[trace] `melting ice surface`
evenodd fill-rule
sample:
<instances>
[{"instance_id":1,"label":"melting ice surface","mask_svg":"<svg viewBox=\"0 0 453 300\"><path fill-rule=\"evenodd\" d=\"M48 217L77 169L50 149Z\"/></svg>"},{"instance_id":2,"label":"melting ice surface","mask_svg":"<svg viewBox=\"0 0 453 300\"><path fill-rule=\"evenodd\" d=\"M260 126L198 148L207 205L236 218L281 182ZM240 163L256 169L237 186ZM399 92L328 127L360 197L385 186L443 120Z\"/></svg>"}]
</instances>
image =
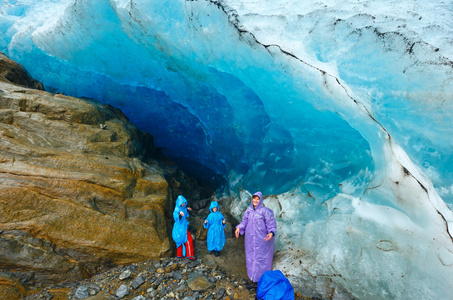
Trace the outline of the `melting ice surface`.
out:
<instances>
[{"instance_id":1,"label":"melting ice surface","mask_svg":"<svg viewBox=\"0 0 453 300\"><path fill-rule=\"evenodd\" d=\"M0 9L0 50L25 66L33 77L43 82L48 90L81 97L89 97L120 107L140 128L155 136L155 144L191 173L220 185L222 193L232 195L231 211L238 219L250 200L250 193L259 190L268 195L265 204L274 210L278 221L277 246L274 268L283 270L297 289L307 296L370 299L452 299L453 265L452 221L453 193L453 4L449 1L436 1L435 5L422 1L350 1L225 0L221 1L143 0L3 0Z\"/></svg>"}]
</instances>

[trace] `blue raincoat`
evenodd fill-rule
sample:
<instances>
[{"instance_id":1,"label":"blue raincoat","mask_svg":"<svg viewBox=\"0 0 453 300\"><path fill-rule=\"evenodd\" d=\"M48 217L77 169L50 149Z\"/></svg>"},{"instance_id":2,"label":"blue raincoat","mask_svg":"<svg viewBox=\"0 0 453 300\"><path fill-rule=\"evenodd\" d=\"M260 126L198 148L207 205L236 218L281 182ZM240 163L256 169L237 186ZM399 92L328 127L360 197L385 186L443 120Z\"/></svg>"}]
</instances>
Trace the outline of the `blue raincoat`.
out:
<instances>
[{"instance_id":1,"label":"blue raincoat","mask_svg":"<svg viewBox=\"0 0 453 300\"><path fill-rule=\"evenodd\" d=\"M265 271L258 281L257 290L257 298L260 300L294 300L294 290L291 284L287 278L283 274L279 269L274 271Z\"/></svg>"},{"instance_id":2,"label":"blue raincoat","mask_svg":"<svg viewBox=\"0 0 453 300\"><path fill-rule=\"evenodd\" d=\"M188 223L187 218L189 215L187 208L187 200L181 195L179 195L176 201L176 205L173 214L173 216L175 223L173 227L172 234L173 240L175 241L177 248L182 245L183 247L183 256L187 255L186 254L186 250L184 244L188 241L187 233L189 221ZM179 216L181 210L184 214L184 216ZM185 204L182 207L181 204Z\"/></svg>"},{"instance_id":3,"label":"blue raincoat","mask_svg":"<svg viewBox=\"0 0 453 300\"><path fill-rule=\"evenodd\" d=\"M224 230L225 226L222 222L225 218L219 210L218 202L214 201L215 202L211 202L209 210L211 212L206 219L208 222L207 224L203 223L204 228L208 228L207 241L207 245L208 251L221 251L225 244L225 234ZM217 207L217 212L213 212L213 207Z\"/></svg>"}]
</instances>

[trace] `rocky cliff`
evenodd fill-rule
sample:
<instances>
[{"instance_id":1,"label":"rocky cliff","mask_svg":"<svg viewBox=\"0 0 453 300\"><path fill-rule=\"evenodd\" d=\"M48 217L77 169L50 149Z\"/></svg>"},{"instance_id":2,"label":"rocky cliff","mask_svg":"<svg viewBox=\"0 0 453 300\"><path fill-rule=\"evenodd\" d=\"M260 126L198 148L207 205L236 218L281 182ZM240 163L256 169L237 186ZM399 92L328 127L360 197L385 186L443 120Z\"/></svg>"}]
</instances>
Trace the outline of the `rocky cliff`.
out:
<instances>
[{"instance_id":1,"label":"rocky cliff","mask_svg":"<svg viewBox=\"0 0 453 300\"><path fill-rule=\"evenodd\" d=\"M171 255L170 217L177 194L182 192L186 197L204 198L210 191L193 188L198 183L183 174L170 160L159 160L150 135L140 132L125 116L121 111L110 106L87 99L81 99L45 92L40 83L32 79L22 67L0 53L0 270L0 295L23 296L29 287L64 280L75 280L88 277L101 270L117 264L124 264Z\"/></svg>"}]
</instances>

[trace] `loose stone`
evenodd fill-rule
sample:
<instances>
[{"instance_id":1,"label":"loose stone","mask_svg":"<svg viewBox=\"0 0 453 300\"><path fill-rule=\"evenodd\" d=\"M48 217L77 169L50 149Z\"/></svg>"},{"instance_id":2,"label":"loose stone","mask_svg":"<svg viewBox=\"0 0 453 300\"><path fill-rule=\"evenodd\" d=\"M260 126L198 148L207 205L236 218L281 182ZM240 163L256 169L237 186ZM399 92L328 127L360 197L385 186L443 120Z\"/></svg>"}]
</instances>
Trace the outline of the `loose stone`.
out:
<instances>
[{"instance_id":1,"label":"loose stone","mask_svg":"<svg viewBox=\"0 0 453 300\"><path fill-rule=\"evenodd\" d=\"M120 280L122 280L126 279L130 277L132 273L130 270L127 270L122 273L121 274L119 277Z\"/></svg>"},{"instance_id":2,"label":"loose stone","mask_svg":"<svg viewBox=\"0 0 453 300\"><path fill-rule=\"evenodd\" d=\"M212 287L213 285L208 281L206 277L202 276L197 276L188 280L188 284L189 288L193 291L199 291L201 292L206 290Z\"/></svg>"},{"instance_id":3,"label":"loose stone","mask_svg":"<svg viewBox=\"0 0 453 300\"><path fill-rule=\"evenodd\" d=\"M173 278L178 281L181 280L183 276L182 275L180 272L174 272L173 274Z\"/></svg>"},{"instance_id":4,"label":"loose stone","mask_svg":"<svg viewBox=\"0 0 453 300\"><path fill-rule=\"evenodd\" d=\"M174 290L174 291L180 293L178 292L183 292L187 287L188 286L184 283L186 282L183 283L178 285Z\"/></svg>"},{"instance_id":5,"label":"loose stone","mask_svg":"<svg viewBox=\"0 0 453 300\"><path fill-rule=\"evenodd\" d=\"M165 296L170 297L175 297L175 294L172 292L169 293Z\"/></svg>"},{"instance_id":6,"label":"loose stone","mask_svg":"<svg viewBox=\"0 0 453 300\"><path fill-rule=\"evenodd\" d=\"M216 295L216 299L220 299L224 296L225 292L225 290L226 289L223 288L219 289L219 290Z\"/></svg>"},{"instance_id":7,"label":"loose stone","mask_svg":"<svg viewBox=\"0 0 453 300\"><path fill-rule=\"evenodd\" d=\"M75 297L79 299L83 299L89 297L89 294L88 287L84 285L82 285L76 290Z\"/></svg>"},{"instance_id":8,"label":"loose stone","mask_svg":"<svg viewBox=\"0 0 453 300\"><path fill-rule=\"evenodd\" d=\"M97 293L101 291L101 289L98 285L94 284L90 284L88 287L90 295L92 296L97 294Z\"/></svg>"},{"instance_id":9,"label":"loose stone","mask_svg":"<svg viewBox=\"0 0 453 300\"><path fill-rule=\"evenodd\" d=\"M116 296L121 299L127 295L129 294L129 288L128 286L123 284L123 285L120 286L116 293Z\"/></svg>"},{"instance_id":10,"label":"loose stone","mask_svg":"<svg viewBox=\"0 0 453 300\"><path fill-rule=\"evenodd\" d=\"M145 277L141 275L139 275L131 284L134 289L136 289L140 286L145 282Z\"/></svg>"},{"instance_id":11,"label":"loose stone","mask_svg":"<svg viewBox=\"0 0 453 300\"><path fill-rule=\"evenodd\" d=\"M157 296L158 292L155 290L153 290L150 294L150 296L154 297Z\"/></svg>"}]
</instances>

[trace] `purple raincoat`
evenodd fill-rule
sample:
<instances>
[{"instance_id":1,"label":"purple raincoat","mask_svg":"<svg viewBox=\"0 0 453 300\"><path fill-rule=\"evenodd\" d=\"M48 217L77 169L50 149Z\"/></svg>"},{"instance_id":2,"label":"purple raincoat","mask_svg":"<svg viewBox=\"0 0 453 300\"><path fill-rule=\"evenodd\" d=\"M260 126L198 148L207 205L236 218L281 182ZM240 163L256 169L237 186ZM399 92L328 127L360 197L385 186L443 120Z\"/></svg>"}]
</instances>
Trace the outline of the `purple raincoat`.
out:
<instances>
[{"instance_id":1,"label":"purple raincoat","mask_svg":"<svg viewBox=\"0 0 453 300\"><path fill-rule=\"evenodd\" d=\"M264 240L267 234L271 232L276 233L276 223L273 211L270 209L263 206L263 197L261 192L254 193L261 199L255 210L253 207L253 203L248 207L243 216L241 223L236 228L240 228L240 233L242 236L245 232L245 247L247 272L248 276L253 282L257 282L261 276L265 271L270 271L272 267L274 244L275 238L273 237L267 242Z\"/></svg>"}]
</instances>

